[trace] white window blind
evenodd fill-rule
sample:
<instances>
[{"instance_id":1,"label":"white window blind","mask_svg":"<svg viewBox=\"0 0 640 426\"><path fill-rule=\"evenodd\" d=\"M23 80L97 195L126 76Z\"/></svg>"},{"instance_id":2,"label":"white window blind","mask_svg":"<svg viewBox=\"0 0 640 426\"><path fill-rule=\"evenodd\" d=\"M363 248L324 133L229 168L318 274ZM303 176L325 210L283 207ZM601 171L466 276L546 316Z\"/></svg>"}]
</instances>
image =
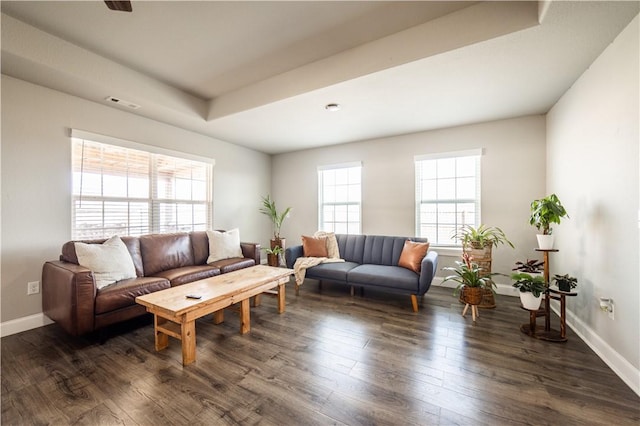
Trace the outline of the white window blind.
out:
<instances>
[{"instance_id":1,"label":"white window blind","mask_svg":"<svg viewBox=\"0 0 640 426\"><path fill-rule=\"evenodd\" d=\"M334 232L342 234L361 234L361 162L318 167L319 199L319 229L329 232Z\"/></svg>"},{"instance_id":2,"label":"white window blind","mask_svg":"<svg viewBox=\"0 0 640 426\"><path fill-rule=\"evenodd\" d=\"M480 226L480 197L481 193L480 172L482 150L465 151L419 156L415 156L416 200L416 236L427 237L433 245L444 246L460 246L460 241L453 240L453 235L464 225Z\"/></svg>"},{"instance_id":3,"label":"white window blind","mask_svg":"<svg viewBox=\"0 0 640 426\"><path fill-rule=\"evenodd\" d=\"M139 235L149 233L163 233L209 229L212 222L212 163L186 158L104 143L72 136L72 239L104 238L114 235Z\"/></svg>"}]
</instances>

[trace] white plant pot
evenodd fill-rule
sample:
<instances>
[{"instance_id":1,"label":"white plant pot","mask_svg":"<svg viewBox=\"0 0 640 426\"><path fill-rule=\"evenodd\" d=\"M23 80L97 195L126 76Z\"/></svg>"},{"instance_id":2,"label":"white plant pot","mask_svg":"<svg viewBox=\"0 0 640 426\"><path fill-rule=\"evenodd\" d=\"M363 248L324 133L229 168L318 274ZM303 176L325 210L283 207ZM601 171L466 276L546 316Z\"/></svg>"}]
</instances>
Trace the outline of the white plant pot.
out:
<instances>
[{"instance_id":1,"label":"white plant pot","mask_svg":"<svg viewBox=\"0 0 640 426\"><path fill-rule=\"evenodd\" d=\"M523 307L528 310L538 310L540 306L542 298L542 294L536 298L531 292L519 292L520 298Z\"/></svg>"},{"instance_id":2,"label":"white plant pot","mask_svg":"<svg viewBox=\"0 0 640 426\"><path fill-rule=\"evenodd\" d=\"M554 245L554 235L537 234L537 238L539 247L539 249L544 250L552 250Z\"/></svg>"}]
</instances>

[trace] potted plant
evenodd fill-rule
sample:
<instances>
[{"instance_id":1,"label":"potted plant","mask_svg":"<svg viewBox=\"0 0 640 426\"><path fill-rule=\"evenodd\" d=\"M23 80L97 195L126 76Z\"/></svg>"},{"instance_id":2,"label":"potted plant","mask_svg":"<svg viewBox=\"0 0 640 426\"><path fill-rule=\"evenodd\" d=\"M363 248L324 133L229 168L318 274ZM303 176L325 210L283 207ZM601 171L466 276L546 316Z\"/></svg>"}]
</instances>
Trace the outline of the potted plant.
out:
<instances>
[{"instance_id":1,"label":"potted plant","mask_svg":"<svg viewBox=\"0 0 640 426\"><path fill-rule=\"evenodd\" d=\"M511 277L514 280L513 287L519 289L520 293L520 298L523 308L530 310L538 310L542 299L542 295L546 289L545 284L544 277L538 275L535 276L522 272L512 274Z\"/></svg>"},{"instance_id":2,"label":"potted plant","mask_svg":"<svg viewBox=\"0 0 640 426\"><path fill-rule=\"evenodd\" d=\"M292 207L288 207L279 214L276 207L275 201L271 199L269 195L266 196L262 198L262 206L259 211L269 217L273 224L274 236L270 243L271 250L278 247L284 250L285 246L285 239L280 237L280 230L285 219L289 216Z\"/></svg>"},{"instance_id":3,"label":"potted plant","mask_svg":"<svg viewBox=\"0 0 640 426\"><path fill-rule=\"evenodd\" d=\"M554 276L554 280L560 291L569 292L577 286L577 278L571 277L567 274L563 275L555 274Z\"/></svg>"},{"instance_id":4,"label":"potted plant","mask_svg":"<svg viewBox=\"0 0 640 426\"><path fill-rule=\"evenodd\" d=\"M507 244L513 248L513 244L509 241L505 234L500 228L488 226L481 224L477 228L471 225L464 225L458 232L454 234L453 238L460 241L463 247L463 253L467 253L473 258L474 262L480 266L484 275L491 274L492 252L492 248L501 244ZM496 308L495 300L493 291L486 289L483 292L483 299L479 307L482 308ZM461 296L460 301L464 303Z\"/></svg>"},{"instance_id":5,"label":"potted plant","mask_svg":"<svg viewBox=\"0 0 640 426\"><path fill-rule=\"evenodd\" d=\"M482 268L478 264L471 262L472 258L468 253L464 253L462 257L463 261L456 261L457 267L444 267L443 270L451 271L455 273L444 278L443 282L452 281L458 283L454 291L454 296L461 292L463 301L471 305L478 305L482 298L482 289L488 289L493 292L495 285L491 279L491 275L497 275L493 273L486 274Z\"/></svg>"},{"instance_id":6,"label":"potted plant","mask_svg":"<svg viewBox=\"0 0 640 426\"><path fill-rule=\"evenodd\" d=\"M528 259L524 262L518 261L514 264L517 265L511 271L517 271L526 273L531 274L538 274L544 271L544 262L534 259L530 260Z\"/></svg>"},{"instance_id":7,"label":"potted plant","mask_svg":"<svg viewBox=\"0 0 640 426\"><path fill-rule=\"evenodd\" d=\"M275 247L271 248L266 248L264 249L266 254L267 254L267 263L269 266L273 266L275 267L280 266L281 255L282 255L284 251L281 247L276 245Z\"/></svg>"},{"instance_id":8,"label":"potted plant","mask_svg":"<svg viewBox=\"0 0 640 426\"><path fill-rule=\"evenodd\" d=\"M494 227L489 227L483 224L476 228L470 225L464 225L454 236L454 238L460 240L462 243L463 247L470 247L476 249L482 249L486 247L491 247L506 243L513 248L513 244L508 240L504 232L500 228Z\"/></svg>"},{"instance_id":9,"label":"potted plant","mask_svg":"<svg viewBox=\"0 0 640 426\"><path fill-rule=\"evenodd\" d=\"M551 224L554 223L559 224L563 217L569 217L565 209L562 205L556 194L552 194L544 198L532 201L530 208L531 212L529 223L544 233L537 235L539 248L543 250L551 250L553 247L553 238Z\"/></svg>"}]
</instances>

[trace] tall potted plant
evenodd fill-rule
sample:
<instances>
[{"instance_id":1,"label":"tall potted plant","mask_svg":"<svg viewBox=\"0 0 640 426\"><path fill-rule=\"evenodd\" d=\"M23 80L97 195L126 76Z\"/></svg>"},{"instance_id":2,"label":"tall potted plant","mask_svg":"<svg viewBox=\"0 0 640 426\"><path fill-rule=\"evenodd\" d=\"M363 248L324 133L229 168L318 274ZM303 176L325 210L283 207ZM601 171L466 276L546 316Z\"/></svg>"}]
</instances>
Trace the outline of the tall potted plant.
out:
<instances>
[{"instance_id":1,"label":"tall potted plant","mask_svg":"<svg viewBox=\"0 0 640 426\"><path fill-rule=\"evenodd\" d=\"M488 247L493 247L502 244L507 244L514 248L513 244L508 240L504 232L500 228L487 226L483 224L476 228L470 225L464 225L454 236L454 238L460 240L462 243L463 247L470 247L476 249L482 249Z\"/></svg>"},{"instance_id":2,"label":"tall potted plant","mask_svg":"<svg viewBox=\"0 0 640 426\"><path fill-rule=\"evenodd\" d=\"M481 224L477 228L471 225L464 225L453 237L461 242L463 247L463 253L467 253L473 258L474 262L480 266L484 275L491 274L492 252L492 248L505 243L513 248L513 244L509 241L505 234L500 228L488 226ZM481 308L496 308L494 293L486 288L483 292L483 299L479 306Z\"/></svg>"},{"instance_id":3,"label":"tall potted plant","mask_svg":"<svg viewBox=\"0 0 640 426\"><path fill-rule=\"evenodd\" d=\"M515 273L510 276L514 280L513 287L519 289L520 298L523 308L530 310L538 310L542 299L542 295L546 289L544 277L538 275L534 276L526 273Z\"/></svg>"},{"instance_id":4,"label":"tall potted plant","mask_svg":"<svg viewBox=\"0 0 640 426\"><path fill-rule=\"evenodd\" d=\"M554 239L551 226L552 223L560 224L562 217L569 217L565 209L556 194L552 194L544 198L532 201L530 208L531 212L529 223L539 230L542 230L542 234L537 234L539 248L543 250L549 250L553 249Z\"/></svg>"},{"instance_id":5,"label":"tall potted plant","mask_svg":"<svg viewBox=\"0 0 640 426\"><path fill-rule=\"evenodd\" d=\"M276 207L275 201L271 199L269 195L262 197L262 207L259 209L260 213L264 214L269 217L273 225L273 232L274 230L273 238L270 242L270 247L273 251L278 246L283 252L285 248L285 238L280 237L280 232L283 222L289 215L291 211L291 207L288 207L283 211L279 213Z\"/></svg>"}]
</instances>

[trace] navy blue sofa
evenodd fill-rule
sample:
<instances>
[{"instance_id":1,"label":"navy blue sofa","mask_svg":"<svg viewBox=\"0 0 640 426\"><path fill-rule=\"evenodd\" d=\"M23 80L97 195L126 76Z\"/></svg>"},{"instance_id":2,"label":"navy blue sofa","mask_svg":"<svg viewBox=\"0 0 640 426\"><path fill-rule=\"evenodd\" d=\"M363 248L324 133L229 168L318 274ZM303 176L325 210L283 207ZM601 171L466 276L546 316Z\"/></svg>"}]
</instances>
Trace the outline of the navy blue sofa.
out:
<instances>
[{"instance_id":1,"label":"navy blue sofa","mask_svg":"<svg viewBox=\"0 0 640 426\"><path fill-rule=\"evenodd\" d=\"M399 260L405 241L427 242L427 239L390 236L336 234L337 241L341 257L345 262L321 264L307 269L305 277L321 281L325 280L342 283L351 287L352 295L354 287L367 288L375 288L382 291L411 295L413 312L418 312L418 295L422 298L429 288L436 273L438 257L437 252L429 251L422 261L420 275L397 264ZM285 258L287 267L292 268L297 258L304 256L302 245L289 247L285 251ZM296 284L296 294L299 289Z\"/></svg>"}]
</instances>

